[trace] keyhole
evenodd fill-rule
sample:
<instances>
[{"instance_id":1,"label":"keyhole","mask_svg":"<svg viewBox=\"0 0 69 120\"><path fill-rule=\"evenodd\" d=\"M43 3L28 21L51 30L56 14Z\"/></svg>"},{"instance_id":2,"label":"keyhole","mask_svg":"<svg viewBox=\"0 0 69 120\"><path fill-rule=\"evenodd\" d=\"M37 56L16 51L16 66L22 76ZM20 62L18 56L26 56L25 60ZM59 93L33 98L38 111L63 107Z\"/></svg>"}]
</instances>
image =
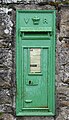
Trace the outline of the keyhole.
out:
<instances>
[{"instance_id":1,"label":"keyhole","mask_svg":"<svg viewBox=\"0 0 69 120\"><path fill-rule=\"evenodd\" d=\"M29 84L31 84L31 81L29 81Z\"/></svg>"}]
</instances>

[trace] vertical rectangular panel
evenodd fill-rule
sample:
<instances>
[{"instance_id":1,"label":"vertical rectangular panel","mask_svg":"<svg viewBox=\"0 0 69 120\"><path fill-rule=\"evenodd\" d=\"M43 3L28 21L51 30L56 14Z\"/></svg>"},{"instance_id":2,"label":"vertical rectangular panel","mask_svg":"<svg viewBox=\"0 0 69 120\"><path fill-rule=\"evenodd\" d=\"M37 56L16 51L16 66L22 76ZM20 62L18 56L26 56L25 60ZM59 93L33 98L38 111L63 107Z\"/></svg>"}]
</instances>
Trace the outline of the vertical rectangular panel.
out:
<instances>
[{"instance_id":1,"label":"vertical rectangular panel","mask_svg":"<svg viewBox=\"0 0 69 120\"><path fill-rule=\"evenodd\" d=\"M39 108L48 108L47 101L47 49L33 48L29 49L31 48L24 48L24 71L25 69L24 74L24 95L25 93L24 100L24 108L38 108L39 111ZM36 72L36 69L32 70L33 72L32 71L30 76L28 72L27 73L28 68L28 64L30 65L30 63L28 63L28 51L28 49L30 53L30 49L31 50L35 50L33 51L35 52L30 54L34 54L31 56L36 55L34 56L38 55L41 57L38 57L42 59L38 59L38 63L37 61L37 57L34 58L32 62L29 60L29 62L30 62L32 63L33 61L33 65L35 62L36 64L43 63L41 64L40 65L40 69L42 66L42 74L39 74L38 68ZM38 54L37 52L38 50ZM34 72L34 76L33 74Z\"/></svg>"},{"instance_id":2,"label":"vertical rectangular panel","mask_svg":"<svg viewBox=\"0 0 69 120\"><path fill-rule=\"evenodd\" d=\"M36 73L41 72L40 69L41 65L40 67L40 61L41 57L40 59L41 55L41 49L37 48L39 49L34 48L36 49L31 48L30 51L30 71L31 73L35 73L38 72Z\"/></svg>"}]
</instances>

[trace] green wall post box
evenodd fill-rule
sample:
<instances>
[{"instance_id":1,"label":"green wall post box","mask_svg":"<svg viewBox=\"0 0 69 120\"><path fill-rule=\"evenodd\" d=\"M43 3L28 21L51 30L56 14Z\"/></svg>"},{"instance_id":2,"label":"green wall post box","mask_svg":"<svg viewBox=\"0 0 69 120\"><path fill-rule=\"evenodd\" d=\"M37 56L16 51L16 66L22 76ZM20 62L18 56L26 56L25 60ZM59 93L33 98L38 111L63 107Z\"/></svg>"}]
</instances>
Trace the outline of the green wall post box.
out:
<instances>
[{"instance_id":1,"label":"green wall post box","mask_svg":"<svg viewBox=\"0 0 69 120\"><path fill-rule=\"evenodd\" d=\"M17 86L16 105L16 112L17 116L51 116L55 115L55 10L17 10L16 23L16 72Z\"/></svg>"}]
</instances>

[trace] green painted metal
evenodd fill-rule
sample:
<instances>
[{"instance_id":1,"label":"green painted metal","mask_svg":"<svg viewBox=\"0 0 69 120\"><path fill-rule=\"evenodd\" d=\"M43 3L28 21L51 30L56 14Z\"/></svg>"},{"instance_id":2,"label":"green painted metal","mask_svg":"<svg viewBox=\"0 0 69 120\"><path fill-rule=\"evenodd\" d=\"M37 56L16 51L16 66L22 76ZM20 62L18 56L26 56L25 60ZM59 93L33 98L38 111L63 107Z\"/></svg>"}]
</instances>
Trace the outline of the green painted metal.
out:
<instances>
[{"instance_id":1,"label":"green painted metal","mask_svg":"<svg viewBox=\"0 0 69 120\"><path fill-rule=\"evenodd\" d=\"M16 21L16 81L17 85L16 102L16 115L19 116L54 116L55 114L55 40L55 10L17 10Z\"/></svg>"}]
</instances>

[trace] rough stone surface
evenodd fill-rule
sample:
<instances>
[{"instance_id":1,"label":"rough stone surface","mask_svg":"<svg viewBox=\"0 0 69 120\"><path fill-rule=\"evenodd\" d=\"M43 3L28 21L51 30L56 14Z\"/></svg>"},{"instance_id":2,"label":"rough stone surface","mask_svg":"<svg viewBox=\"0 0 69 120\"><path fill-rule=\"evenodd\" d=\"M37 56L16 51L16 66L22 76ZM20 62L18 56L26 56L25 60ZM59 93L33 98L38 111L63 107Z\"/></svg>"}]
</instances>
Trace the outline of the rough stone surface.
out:
<instances>
[{"instance_id":1,"label":"rough stone surface","mask_svg":"<svg viewBox=\"0 0 69 120\"><path fill-rule=\"evenodd\" d=\"M17 120L37 120L35 119L40 120L54 120L54 118L52 117L18 117Z\"/></svg>"},{"instance_id":2,"label":"rough stone surface","mask_svg":"<svg viewBox=\"0 0 69 120\"><path fill-rule=\"evenodd\" d=\"M31 1L34 2L44 2L51 1L55 2L55 0L0 0L0 2L7 3L12 3L23 2L27 2L27 3Z\"/></svg>"},{"instance_id":3,"label":"rough stone surface","mask_svg":"<svg viewBox=\"0 0 69 120\"><path fill-rule=\"evenodd\" d=\"M68 26L69 28L68 22L69 22L68 20L69 16L68 18L69 14L69 7L61 7L61 11L60 9L59 13L61 17L60 22L60 30L57 34L57 49L56 56L57 56L56 60L57 70L56 69L57 73L56 72L57 76L57 80L56 78L57 82L57 99L56 97L57 101L58 115L56 116L56 120L68 120L69 118L69 33Z\"/></svg>"},{"instance_id":4,"label":"rough stone surface","mask_svg":"<svg viewBox=\"0 0 69 120\"><path fill-rule=\"evenodd\" d=\"M10 114L3 114L0 116L0 120L15 120L14 117Z\"/></svg>"},{"instance_id":5,"label":"rough stone surface","mask_svg":"<svg viewBox=\"0 0 69 120\"><path fill-rule=\"evenodd\" d=\"M16 117L15 112L16 111L15 104L16 87L15 80L16 80L15 75L16 68L15 65L15 36L16 38L15 27L16 23L15 21L16 15L16 10L19 9L54 9L54 6L46 5L42 4L35 4L35 1L32 5L30 1L30 5L28 0L25 3L25 1L18 0L19 3L20 1L20 4L16 3L18 1L16 0L2 0L2 1L4 4L0 4L0 120L68 120L69 118L69 7L60 7L62 8L58 11L57 12L57 33L56 52L56 116L54 117ZM12 3L14 3L15 1L15 4L11 4ZM9 4L7 4L5 3L11 3ZM39 1L40 3L41 1L41 0ZM43 1L45 2L47 0ZM37 0L35 0L36 1L37 3ZM1 2L1 0L0 1Z\"/></svg>"}]
</instances>

